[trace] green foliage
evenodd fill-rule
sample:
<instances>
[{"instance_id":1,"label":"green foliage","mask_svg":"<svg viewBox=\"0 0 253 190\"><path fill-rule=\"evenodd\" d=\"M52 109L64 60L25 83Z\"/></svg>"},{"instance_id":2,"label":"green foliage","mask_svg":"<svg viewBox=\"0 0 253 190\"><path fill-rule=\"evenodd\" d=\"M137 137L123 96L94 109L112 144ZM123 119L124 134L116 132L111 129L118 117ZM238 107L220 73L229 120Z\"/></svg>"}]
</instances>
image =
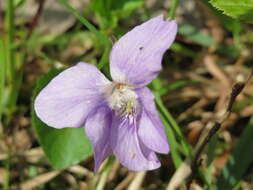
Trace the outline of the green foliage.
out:
<instances>
[{"instance_id":1,"label":"green foliage","mask_svg":"<svg viewBox=\"0 0 253 190\"><path fill-rule=\"evenodd\" d=\"M16 34L15 17L15 0L9 0L6 4L6 12L4 22L4 26L7 32L4 33L0 31L1 35L0 44L0 49L1 53L0 58L0 65L1 69L0 76L0 81L1 85L0 90L1 95L0 96L0 118L3 118L4 125L8 123L11 115L17 108L16 104L19 93L19 91L22 82L23 74L22 66L24 62L24 51L17 51L14 47Z\"/></svg>"},{"instance_id":2,"label":"green foliage","mask_svg":"<svg viewBox=\"0 0 253 190\"><path fill-rule=\"evenodd\" d=\"M119 19L122 18L127 18L135 9L139 8L143 5L144 1L142 0L92 0L91 5L98 18L100 25L101 28L104 29L111 28L115 28L117 25Z\"/></svg>"},{"instance_id":3,"label":"green foliage","mask_svg":"<svg viewBox=\"0 0 253 190\"><path fill-rule=\"evenodd\" d=\"M168 139L170 145L170 149L172 156L172 158L176 168L179 168L182 162L183 162L182 155L182 154L187 157L191 157L192 151L191 147L190 146L187 142L183 134L181 129L174 118L173 117L167 109L163 103L163 102L160 95L164 93L163 91L164 87L161 81L158 77L157 79L153 80L151 84L151 86L155 95L155 99L157 106L157 107L160 112L160 116L164 124ZM180 88L183 84L175 86L169 90Z\"/></svg>"},{"instance_id":4,"label":"green foliage","mask_svg":"<svg viewBox=\"0 0 253 190\"><path fill-rule=\"evenodd\" d=\"M26 3L26 0L14 0L15 8L18 8L22 6Z\"/></svg>"},{"instance_id":5,"label":"green foliage","mask_svg":"<svg viewBox=\"0 0 253 190\"><path fill-rule=\"evenodd\" d=\"M253 23L253 0L211 0L210 3L216 8L224 12L224 14L225 14L232 17L236 19L244 20L248 22Z\"/></svg>"},{"instance_id":6,"label":"green foliage","mask_svg":"<svg viewBox=\"0 0 253 190\"><path fill-rule=\"evenodd\" d=\"M1 67L0 72L0 118L1 120L1 116L3 109L3 102L4 96L3 98L4 93L5 83L5 68L6 64L5 53L4 43L3 40L0 40L0 69Z\"/></svg>"},{"instance_id":7,"label":"green foliage","mask_svg":"<svg viewBox=\"0 0 253 190\"><path fill-rule=\"evenodd\" d=\"M98 30L97 30L95 26L93 25L85 18L76 10L65 0L57 0L79 20L84 26L88 28L88 30L94 34L102 45L107 46L109 42L108 38L102 33Z\"/></svg>"},{"instance_id":8,"label":"green foliage","mask_svg":"<svg viewBox=\"0 0 253 190\"><path fill-rule=\"evenodd\" d=\"M249 169L253 162L253 140L252 136L253 132L253 117L251 117L249 124L242 134L227 163L225 168L222 170L221 174L218 179L217 184L217 189L231 189L237 185L243 177L245 175L247 175L247 170Z\"/></svg>"},{"instance_id":9,"label":"green foliage","mask_svg":"<svg viewBox=\"0 0 253 190\"><path fill-rule=\"evenodd\" d=\"M40 143L44 151L46 156L53 167L57 169L63 169L68 167L79 162L92 154L91 146L87 138L84 134L84 128L74 128L56 129L49 127L38 118L35 112L33 107L32 109L32 124L37 134ZM46 86L53 77L60 73L60 70L54 70L43 76L38 80L35 88L32 102L34 102L35 97L40 91L42 89Z\"/></svg>"},{"instance_id":10,"label":"green foliage","mask_svg":"<svg viewBox=\"0 0 253 190\"><path fill-rule=\"evenodd\" d=\"M206 4L219 19L219 20L223 25L225 29L233 33L234 45L233 47L226 47L226 51L222 46L220 50L223 51L223 54L227 54L232 55L236 57L238 56L239 51L241 47L240 42L241 35L240 34L242 31L244 27L243 23L239 22L239 20L234 19L224 14L223 13L222 9L218 9L213 7L209 2L208 0L201 0L202 2ZM235 51L237 52L230 52L230 50ZM223 46L226 44L220 44Z\"/></svg>"},{"instance_id":11,"label":"green foliage","mask_svg":"<svg viewBox=\"0 0 253 190\"><path fill-rule=\"evenodd\" d=\"M193 84L194 82L195 81L180 80L176 82L175 82L172 84L164 87L159 90L160 97L161 96L166 95L168 93L174 90L181 88L190 84Z\"/></svg>"},{"instance_id":12,"label":"green foliage","mask_svg":"<svg viewBox=\"0 0 253 190\"><path fill-rule=\"evenodd\" d=\"M219 19L223 25L227 30L232 32L233 33L239 33L241 31L242 27L241 23L234 19L226 15L222 14L222 11L217 9L218 8L215 8L211 5L210 4L208 0L201 0L202 2L206 4Z\"/></svg>"},{"instance_id":13,"label":"green foliage","mask_svg":"<svg viewBox=\"0 0 253 190\"><path fill-rule=\"evenodd\" d=\"M213 43L213 38L209 35L204 34L199 31L194 27L193 26L188 24L184 24L179 27L178 33L184 36L201 45L206 47L210 47Z\"/></svg>"}]
</instances>

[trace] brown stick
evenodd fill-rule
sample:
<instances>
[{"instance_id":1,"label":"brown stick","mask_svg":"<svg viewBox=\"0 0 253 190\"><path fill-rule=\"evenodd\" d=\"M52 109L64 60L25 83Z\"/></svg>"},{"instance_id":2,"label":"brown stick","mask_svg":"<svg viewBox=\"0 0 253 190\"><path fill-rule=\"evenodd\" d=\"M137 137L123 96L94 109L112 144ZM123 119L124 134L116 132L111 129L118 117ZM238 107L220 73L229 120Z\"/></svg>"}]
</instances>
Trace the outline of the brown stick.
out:
<instances>
[{"instance_id":1,"label":"brown stick","mask_svg":"<svg viewBox=\"0 0 253 190\"><path fill-rule=\"evenodd\" d=\"M39 5L36 13L28 24L29 29L27 37L27 39L29 39L34 29L37 25L40 17L42 14L45 2L45 0L40 0L38 1Z\"/></svg>"},{"instance_id":2,"label":"brown stick","mask_svg":"<svg viewBox=\"0 0 253 190\"><path fill-rule=\"evenodd\" d=\"M239 82L235 84L234 85L231 92L229 102L225 112L223 116L219 120L215 121L214 125L213 126L208 133L202 142L197 148L195 152L192 160L190 165L191 167L192 172L190 178L190 182L193 179L197 172L196 173L198 166L198 162L201 155L204 150L204 149L209 142L210 140L217 132L221 127L225 120L226 121L229 117L230 115L237 96L241 93L244 88L249 82L253 75L253 70L252 70L248 78L245 82Z\"/></svg>"}]
</instances>

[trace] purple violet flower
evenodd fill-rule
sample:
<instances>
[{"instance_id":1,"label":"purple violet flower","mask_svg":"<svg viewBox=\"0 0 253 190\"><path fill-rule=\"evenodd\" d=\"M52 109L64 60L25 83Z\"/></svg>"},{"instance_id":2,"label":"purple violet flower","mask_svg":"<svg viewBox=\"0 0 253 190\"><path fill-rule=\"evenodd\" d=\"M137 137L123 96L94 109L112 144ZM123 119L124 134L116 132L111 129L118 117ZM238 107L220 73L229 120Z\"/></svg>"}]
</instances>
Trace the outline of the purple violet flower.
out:
<instances>
[{"instance_id":1,"label":"purple violet flower","mask_svg":"<svg viewBox=\"0 0 253 190\"><path fill-rule=\"evenodd\" d=\"M154 97L151 92L145 85L151 82L157 76L161 69L161 63L163 55L173 42L175 38L177 30L177 25L175 21L165 21L163 16L158 16L136 27L122 37L113 47L110 56L110 71L113 81L109 81L95 66L87 63L80 63L64 71L51 80L49 84L39 93L35 100L35 111L39 118L48 125L55 128L74 127L81 127L85 126L85 132L93 145L95 161L95 171L97 171L102 162L109 156L114 154L122 165L133 171L137 171L152 170L160 167L160 163L156 156L155 152L165 154L169 153L169 148L165 132L154 103Z\"/></svg>"}]
</instances>

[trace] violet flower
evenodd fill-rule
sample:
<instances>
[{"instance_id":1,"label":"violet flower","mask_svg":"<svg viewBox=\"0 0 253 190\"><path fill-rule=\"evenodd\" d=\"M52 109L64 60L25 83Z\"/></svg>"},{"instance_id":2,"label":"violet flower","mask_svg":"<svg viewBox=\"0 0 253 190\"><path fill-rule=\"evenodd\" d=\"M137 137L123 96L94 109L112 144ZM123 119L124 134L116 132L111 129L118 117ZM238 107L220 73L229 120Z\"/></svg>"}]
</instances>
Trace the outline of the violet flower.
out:
<instances>
[{"instance_id":1,"label":"violet flower","mask_svg":"<svg viewBox=\"0 0 253 190\"><path fill-rule=\"evenodd\" d=\"M177 28L175 21L165 21L163 16L158 16L136 27L121 38L113 47L110 56L110 71L113 81L109 81L95 66L87 63L80 63L64 71L51 80L49 84L39 93L35 100L35 111L39 118L48 125L55 128L74 127L85 127L85 132L93 145L95 161L95 171L97 171L102 162L109 156L114 154L122 165L133 171L137 171L152 170L160 167L160 163L156 156L155 152L165 154L169 153L169 148L165 132L154 103L154 97L151 92L145 85L151 82L157 76L161 69L161 63L163 55L175 39Z\"/></svg>"}]
</instances>

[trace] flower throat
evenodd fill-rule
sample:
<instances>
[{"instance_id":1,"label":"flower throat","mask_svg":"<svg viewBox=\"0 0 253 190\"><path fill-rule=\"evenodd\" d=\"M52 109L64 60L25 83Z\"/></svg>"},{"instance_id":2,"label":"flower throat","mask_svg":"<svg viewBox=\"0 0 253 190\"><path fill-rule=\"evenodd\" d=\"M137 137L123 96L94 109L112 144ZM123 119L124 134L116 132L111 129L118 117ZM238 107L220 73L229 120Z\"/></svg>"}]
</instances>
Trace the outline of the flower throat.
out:
<instances>
[{"instance_id":1,"label":"flower throat","mask_svg":"<svg viewBox=\"0 0 253 190\"><path fill-rule=\"evenodd\" d=\"M116 114L122 116L126 116L133 115L135 111L135 109L138 103L137 100L137 94L133 91L133 87L131 87L125 84L115 83L114 83L107 98L108 102L110 108L115 111Z\"/></svg>"}]
</instances>

